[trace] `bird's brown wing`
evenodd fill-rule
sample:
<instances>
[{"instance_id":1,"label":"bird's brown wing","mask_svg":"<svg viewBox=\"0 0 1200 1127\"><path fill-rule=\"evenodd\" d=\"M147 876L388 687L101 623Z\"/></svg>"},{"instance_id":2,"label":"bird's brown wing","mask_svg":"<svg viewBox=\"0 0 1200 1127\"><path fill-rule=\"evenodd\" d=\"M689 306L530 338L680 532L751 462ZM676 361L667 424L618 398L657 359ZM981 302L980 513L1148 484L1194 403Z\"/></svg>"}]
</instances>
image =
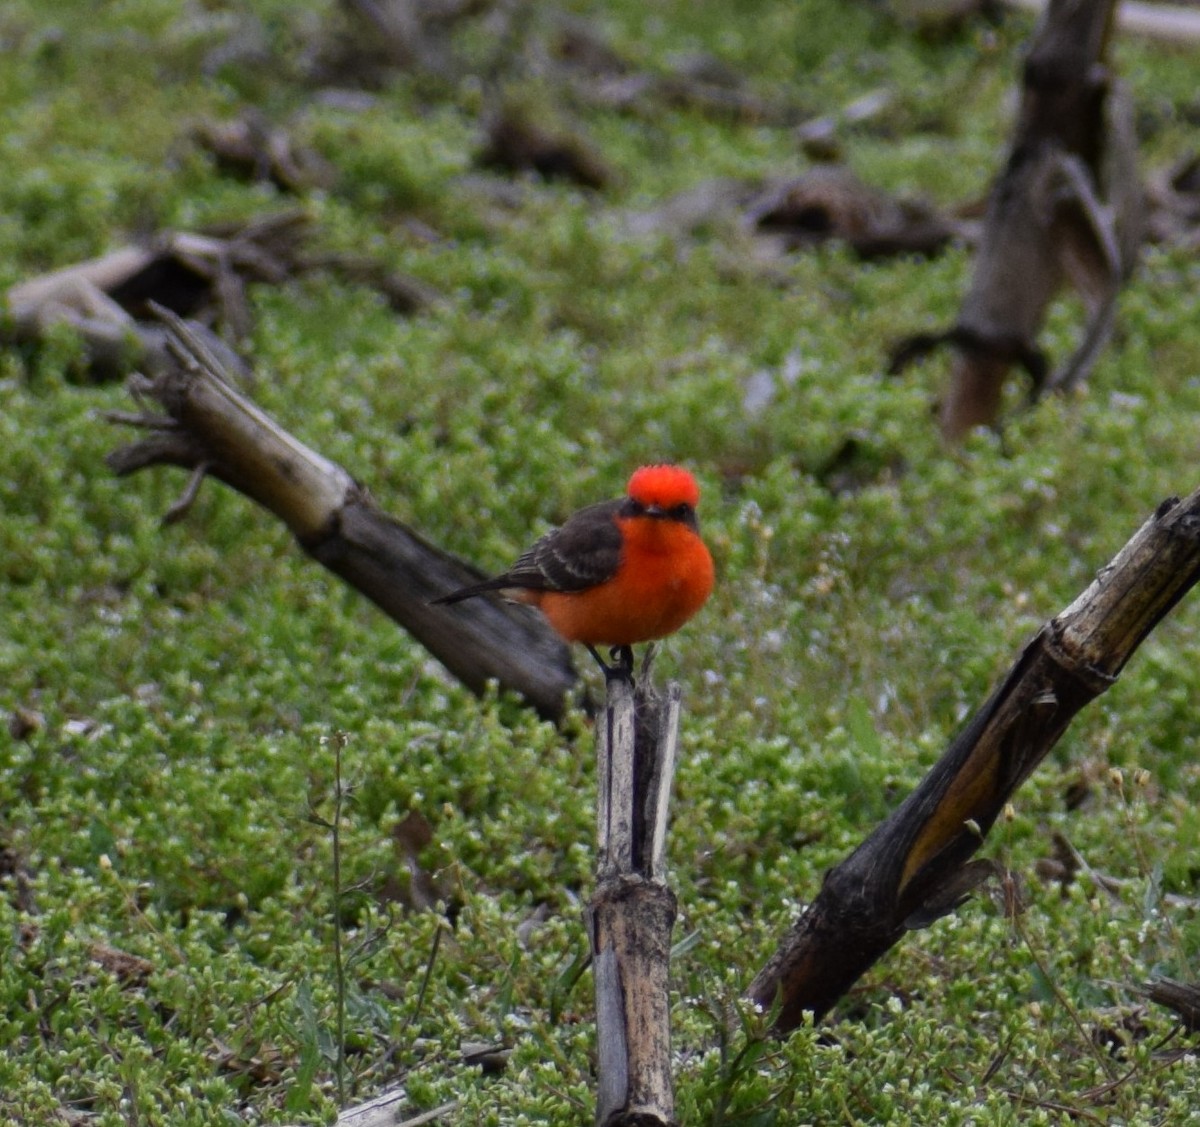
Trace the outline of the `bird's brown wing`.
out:
<instances>
[{"instance_id":1,"label":"bird's brown wing","mask_svg":"<svg viewBox=\"0 0 1200 1127\"><path fill-rule=\"evenodd\" d=\"M562 526L544 535L522 556L508 573L512 585L541 590L564 591L579 591L604 583L616 573L621 558L622 538L615 518L621 502L611 501L594 504L578 511Z\"/></svg>"},{"instance_id":2,"label":"bird's brown wing","mask_svg":"<svg viewBox=\"0 0 1200 1127\"><path fill-rule=\"evenodd\" d=\"M440 604L456 602L488 591L514 589L566 592L584 590L607 581L615 574L621 558L622 538L615 520L621 501L606 501L578 510L564 525L547 533L522 554L513 566L500 575L453 592L433 601Z\"/></svg>"}]
</instances>

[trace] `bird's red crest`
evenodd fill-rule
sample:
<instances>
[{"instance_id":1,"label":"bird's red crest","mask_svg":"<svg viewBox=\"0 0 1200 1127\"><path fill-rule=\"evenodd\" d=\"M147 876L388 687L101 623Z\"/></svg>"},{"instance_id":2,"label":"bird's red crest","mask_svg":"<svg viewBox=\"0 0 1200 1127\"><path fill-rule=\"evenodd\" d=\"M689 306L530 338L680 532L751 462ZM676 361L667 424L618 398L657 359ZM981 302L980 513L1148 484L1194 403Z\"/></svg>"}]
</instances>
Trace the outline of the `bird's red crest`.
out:
<instances>
[{"instance_id":1,"label":"bird's red crest","mask_svg":"<svg viewBox=\"0 0 1200 1127\"><path fill-rule=\"evenodd\" d=\"M694 507L698 504L700 493L699 487L693 476L682 467L669 464L644 465L634 472L628 483L627 494L640 504L648 506L652 505L668 508L684 503Z\"/></svg>"}]
</instances>

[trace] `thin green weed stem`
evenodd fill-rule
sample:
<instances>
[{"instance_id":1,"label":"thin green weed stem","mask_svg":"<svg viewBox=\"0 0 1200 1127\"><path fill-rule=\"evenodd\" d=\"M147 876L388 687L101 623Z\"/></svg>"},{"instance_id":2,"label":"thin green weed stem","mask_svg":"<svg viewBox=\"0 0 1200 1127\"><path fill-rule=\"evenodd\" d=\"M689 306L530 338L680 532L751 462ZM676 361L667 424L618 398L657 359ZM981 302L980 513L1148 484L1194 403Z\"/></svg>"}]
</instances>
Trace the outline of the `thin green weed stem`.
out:
<instances>
[{"instance_id":1,"label":"thin green weed stem","mask_svg":"<svg viewBox=\"0 0 1200 1127\"><path fill-rule=\"evenodd\" d=\"M331 835L333 878L333 947L336 997L336 1080L339 1108L346 1105L345 1056L346 987L342 929L342 913L343 887L341 865L341 841L340 830L345 794L343 786L342 754L349 737L340 731L334 737L334 808L331 823Z\"/></svg>"}]
</instances>

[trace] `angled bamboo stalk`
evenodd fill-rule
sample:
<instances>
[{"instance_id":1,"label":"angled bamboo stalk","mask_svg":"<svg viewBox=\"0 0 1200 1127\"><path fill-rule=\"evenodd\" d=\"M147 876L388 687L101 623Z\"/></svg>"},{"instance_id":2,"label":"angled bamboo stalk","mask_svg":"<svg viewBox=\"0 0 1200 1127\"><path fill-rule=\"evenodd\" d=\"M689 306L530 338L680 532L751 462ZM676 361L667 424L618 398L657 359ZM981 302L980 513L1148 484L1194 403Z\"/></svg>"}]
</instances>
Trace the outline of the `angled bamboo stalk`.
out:
<instances>
[{"instance_id":1,"label":"angled bamboo stalk","mask_svg":"<svg viewBox=\"0 0 1200 1127\"><path fill-rule=\"evenodd\" d=\"M676 899L665 878L665 845L670 791L673 781L681 704L681 689L673 682L663 696L655 692L644 675L635 688L631 677L609 677L604 713L598 718L597 887L586 912L592 955L596 1005L598 1076L596 1123L600 1127L666 1127L675 1123L671 1060L668 982L672 930L676 914Z\"/></svg>"},{"instance_id":2,"label":"angled bamboo stalk","mask_svg":"<svg viewBox=\"0 0 1200 1127\"><path fill-rule=\"evenodd\" d=\"M219 360L185 322L167 310L157 310L169 328L167 347L173 361L152 377L138 376L130 384L136 399L156 403L164 413L113 416L114 421L141 427L147 436L108 455L108 465L121 476L155 465L176 465L193 471L183 499L167 514L167 520L182 517L205 477L211 476L236 489L283 520L309 555L372 600L476 693L493 681L520 695L546 718L560 718L577 679L567 647L534 611L514 604L482 599L461 607L431 607L432 598L482 578L479 572L384 513L346 470L315 452L279 426L229 381Z\"/></svg>"},{"instance_id":3,"label":"angled bamboo stalk","mask_svg":"<svg viewBox=\"0 0 1200 1127\"><path fill-rule=\"evenodd\" d=\"M1007 676L911 795L851 855L827 874L819 894L794 924L749 988L749 997L765 1008L776 1007L775 1028L781 1034L798 1026L807 1010L819 1017L910 928L922 926L957 906L974 881L970 860L1012 794L1049 752L1080 709L1111 686L1138 646L1200 578L1200 488L1184 500L1167 499L1076 601L1045 625L1022 652Z\"/></svg>"}]
</instances>

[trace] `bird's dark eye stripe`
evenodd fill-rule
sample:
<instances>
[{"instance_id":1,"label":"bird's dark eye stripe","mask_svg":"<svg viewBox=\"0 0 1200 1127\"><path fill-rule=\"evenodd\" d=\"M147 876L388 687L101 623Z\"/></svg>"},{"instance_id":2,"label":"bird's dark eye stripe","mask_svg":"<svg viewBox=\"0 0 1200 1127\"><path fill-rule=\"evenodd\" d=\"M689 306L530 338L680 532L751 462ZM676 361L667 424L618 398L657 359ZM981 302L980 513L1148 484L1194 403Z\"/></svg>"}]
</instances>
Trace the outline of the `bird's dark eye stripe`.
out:
<instances>
[{"instance_id":1,"label":"bird's dark eye stripe","mask_svg":"<svg viewBox=\"0 0 1200 1127\"><path fill-rule=\"evenodd\" d=\"M686 502L680 502L664 510L656 506L649 506L627 496L622 503L621 510L622 515L628 517L644 515L649 512L656 516L677 520L689 522L694 519L694 507Z\"/></svg>"}]
</instances>

